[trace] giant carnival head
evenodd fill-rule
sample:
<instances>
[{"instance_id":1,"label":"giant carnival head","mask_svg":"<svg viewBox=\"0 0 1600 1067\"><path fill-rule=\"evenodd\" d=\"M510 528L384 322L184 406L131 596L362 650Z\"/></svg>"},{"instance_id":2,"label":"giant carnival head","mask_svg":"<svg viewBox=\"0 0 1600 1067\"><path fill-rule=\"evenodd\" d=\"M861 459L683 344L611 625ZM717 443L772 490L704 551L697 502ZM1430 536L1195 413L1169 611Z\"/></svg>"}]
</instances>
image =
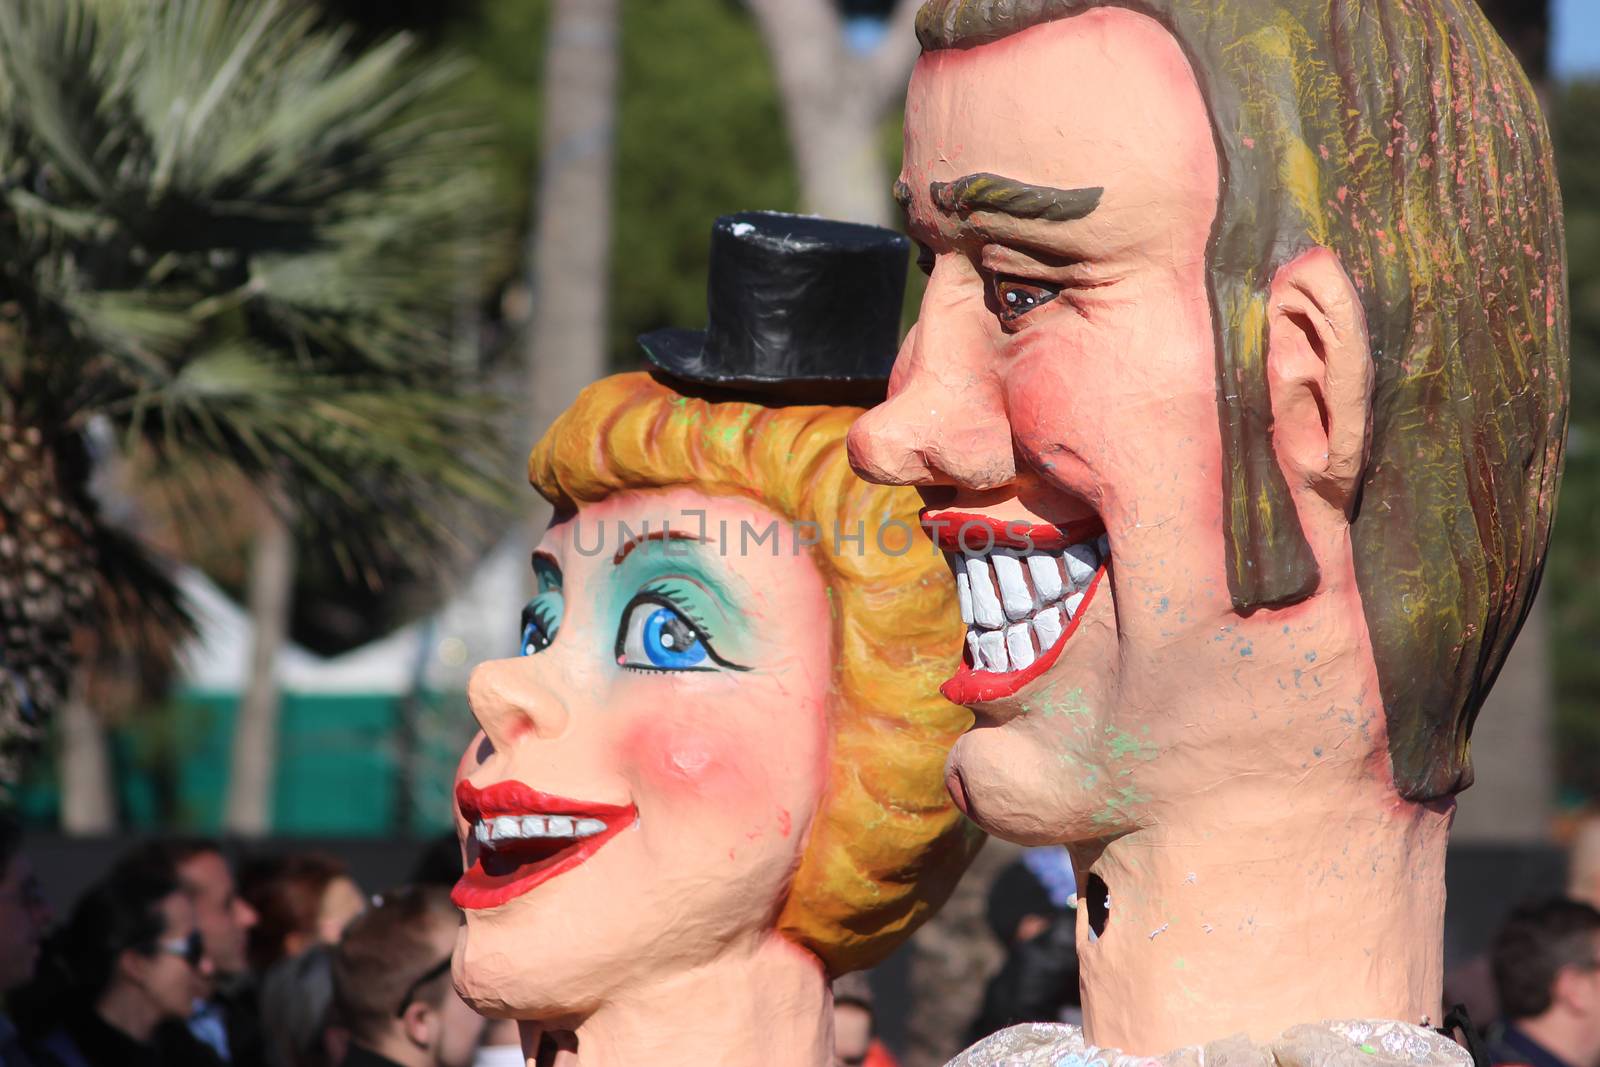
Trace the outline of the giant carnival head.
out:
<instances>
[{"instance_id":1,"label":"giant carnival head","mask_svg":"<svg viewBox=\"0 0 1600 1067\"><path fill-rule=\"evenodd\" d=\"M981 826L1020 841L1104 840L1244 783L1362 780L1410 802L1438 801L1471 784L1470 727L1526 615L1541 572L1561 466L1568 391L1565 252L1547 128L1527 79L1471 0L930 0L917 18L923 49L908 92L900 198L929 279L919 319L896 364L888 398L852 430L852 461L872 481L918 486L960 576L970 649L946 693L979 715L951 759L951 788Z\"/></svg>"},{"instance_id":2,"label":"giant carnival head","mask_svg":"<svg viewBox=\"0 0 1600 1067\"><path fill-rule=\"evenodd\" d=\"M850 470L844 439L859 406L803 403L632 372L591 384L534 447L529 478L557 513L532 562L537 590L523 617L523 656L478 667L469 694L484 735L462 762L458 795L469 871L454 893L468 918L456 969L460 988L477 1007L516 1018L570 1020L776 938L813 961L820 976L853 970L879 961L946 898L980 839L943 788L946 755L972 716L937 692L963 634L946 565L919 530L916 493L865 483ZM815 220L757 214L719 222L717 237L734 259L770 252L805 258ZM811 330L852 331L847 313L830 324L777 324L780 350ZM730 266L737 302L764 288L747 258ZM907 248L895 237L887 293L903 287ZM898 302L884 318L883 373L893 358ZM842 387L810 383L817 399ZM676 345L685 337L655 336L650 344ZM766 287L793 296L792 283Z\"/></svg>"}]
</instances>

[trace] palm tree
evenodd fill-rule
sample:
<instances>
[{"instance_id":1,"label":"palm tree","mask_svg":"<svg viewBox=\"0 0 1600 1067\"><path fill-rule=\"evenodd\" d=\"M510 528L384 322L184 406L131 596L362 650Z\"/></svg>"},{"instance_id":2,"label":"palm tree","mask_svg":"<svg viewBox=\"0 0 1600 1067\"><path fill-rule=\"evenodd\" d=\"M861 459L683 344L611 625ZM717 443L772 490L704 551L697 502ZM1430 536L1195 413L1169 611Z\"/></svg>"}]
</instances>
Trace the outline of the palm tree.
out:
<instances>
[{"instance_id":1,"label":"palm tree","mask_svg":"<svg viewBox=\"0 0 1600 1067\"><path fill-rule=\"evenodd\" d=\"M319 28L316 11L282 0L0 0L0 519L0 754L0 783L68 691L76 633L182 624L182 611L164 569L102 515L90 488L92 439L162 470L233 470L257 484L282 518L337 546L357 571L378 557L420 558L450 539L451 500L493 497L486 408L457 364L448 333L464 277L479 279L493 223L481 174L484 141L440 103L455 66L419 60L404 36L355 54L347 34ZM202 522L206 501L198 488L193 502Z\"/></svg>"}]
</instances>

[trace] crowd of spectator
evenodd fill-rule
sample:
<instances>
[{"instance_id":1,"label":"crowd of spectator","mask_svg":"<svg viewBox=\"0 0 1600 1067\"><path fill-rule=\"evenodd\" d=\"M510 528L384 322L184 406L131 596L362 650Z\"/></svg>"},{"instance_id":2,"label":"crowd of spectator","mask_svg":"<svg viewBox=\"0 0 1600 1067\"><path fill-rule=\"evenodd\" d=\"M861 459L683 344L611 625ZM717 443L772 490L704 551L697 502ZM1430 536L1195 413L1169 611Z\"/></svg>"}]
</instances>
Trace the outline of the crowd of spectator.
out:
<instances>
[{"instance_id":1,"label":"crowd of spectator","mask_svg":"<svg viewBox=\"0 0 1600 1067\"><path fill-rule=\"evenodd\" d=\"M16 822L0 819L0 1067L485 1067L524 1062L514 1024L491 1024L460 1001L449 976L450 959L460 919L444 885L418 883L368 897L338 860L324 855L301 854L252 860L235 871L219 844L204 840L157 841L132 847L83 892L62 922L50 912Z\"/></svg>"},{"instance_id":2,"label":"crowd of spectator","mask_svg":"<svg viewBox=\"0 0 1600 1067\"><path fill-rule=\"evenodd\" d=\"M51 913L17 823L0 815L0 1067L525 1067L516 1022L480 1018L455 993L449 965L461 917L447 894L460 868L453 840L424 852L411 884L368 897L340 861L314 852L257 858L235 870L217 842L174 839L137 845L118 857L63 918ZM1488 954L1451 972L1441 1019L1457 999L1471 1005L1480 1025L1459 1030L1480 1067L1600 1067L1600 818L1580 830L1571 854L1566 895L1520 906L1507 917ZM987 984L969 1041L1020 1021L1080 1022L1074 937L1076 896L1063 849L1031 849L990 887L986 917L1005 959ZM875 1033L874 996L865 976L847 976L834 985L837 1067L893 1067L895 1060ZM539 1045L559 1064L571 1035L547 1033Z\"/></svg>"}]
</instances>

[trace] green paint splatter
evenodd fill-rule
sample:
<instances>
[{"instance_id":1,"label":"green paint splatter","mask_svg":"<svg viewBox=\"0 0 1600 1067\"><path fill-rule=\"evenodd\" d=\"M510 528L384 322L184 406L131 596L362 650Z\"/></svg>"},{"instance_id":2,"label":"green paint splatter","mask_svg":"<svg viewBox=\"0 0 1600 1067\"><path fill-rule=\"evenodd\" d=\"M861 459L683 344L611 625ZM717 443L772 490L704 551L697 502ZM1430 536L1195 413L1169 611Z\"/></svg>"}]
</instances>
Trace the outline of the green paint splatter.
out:
<instances>
[{"instance_id":1,"label":"green paint splatter","mask_svg":"<svg viewBox=\"0 0 1600 1067\"><path fill-rule=\"evenodd\" d=\"M1154 760L1158 753L1157 746L1109 725L1105 729L1110 750L1114 758L1130 757L1142 761Z\"/></svg>"}]
</instances>

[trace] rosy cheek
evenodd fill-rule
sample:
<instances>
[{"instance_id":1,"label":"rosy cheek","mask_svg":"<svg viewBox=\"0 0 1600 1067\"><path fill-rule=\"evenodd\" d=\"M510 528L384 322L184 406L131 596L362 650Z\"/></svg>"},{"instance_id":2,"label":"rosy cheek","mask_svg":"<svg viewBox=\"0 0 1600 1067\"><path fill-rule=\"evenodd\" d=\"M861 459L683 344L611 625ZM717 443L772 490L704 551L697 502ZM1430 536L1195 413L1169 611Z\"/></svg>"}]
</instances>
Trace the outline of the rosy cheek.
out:
<instances>
[{"instance_id":1,"label":"rosy cheek","mask_svg":"<svg viewBox=\"0 0 1600 1067\"><path fill-rule=\"evenodd\" d=\"M646 721L633 727L622 741L622 757L650 790L667 796L687 798L702 796L719 798L746 797L761 785L743 772L742 764L749 754L741 754L735 739L679 724Z\"/></svg>"}]
</instances>

